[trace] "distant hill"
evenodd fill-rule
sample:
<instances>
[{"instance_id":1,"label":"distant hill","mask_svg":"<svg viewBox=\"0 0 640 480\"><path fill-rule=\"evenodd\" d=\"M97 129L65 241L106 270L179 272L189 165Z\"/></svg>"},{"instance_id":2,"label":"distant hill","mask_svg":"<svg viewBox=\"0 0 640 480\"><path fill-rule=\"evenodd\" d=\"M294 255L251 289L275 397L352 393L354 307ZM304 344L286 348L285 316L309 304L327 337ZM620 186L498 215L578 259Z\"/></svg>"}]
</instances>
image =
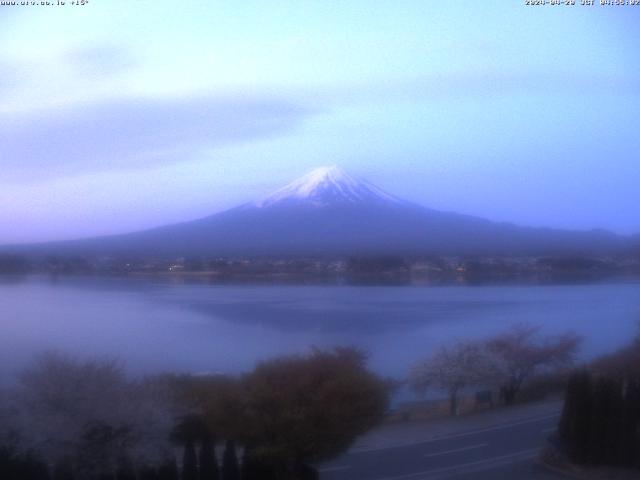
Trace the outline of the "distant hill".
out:
<instances>
[{"instance_id":1,"label":"distant hill","mask_svg":"<svg viewBox=\"0 0 640 480\"><path fill-rule=\"evenodd\" d=\"M527 227L495 222L476 217L434 210L400 199L361 179L356 179L337 167L323 167L317 169L261 200L201 219L128 234L91 239L4 248L13 251L47 254L99 255L176 256L204 255L209 256L366 255L387 254L410 255L546 255L578 254L583 255L606 254L626 251L639 241L603 230L579 231Z\"/></svg>"}]
</instances>

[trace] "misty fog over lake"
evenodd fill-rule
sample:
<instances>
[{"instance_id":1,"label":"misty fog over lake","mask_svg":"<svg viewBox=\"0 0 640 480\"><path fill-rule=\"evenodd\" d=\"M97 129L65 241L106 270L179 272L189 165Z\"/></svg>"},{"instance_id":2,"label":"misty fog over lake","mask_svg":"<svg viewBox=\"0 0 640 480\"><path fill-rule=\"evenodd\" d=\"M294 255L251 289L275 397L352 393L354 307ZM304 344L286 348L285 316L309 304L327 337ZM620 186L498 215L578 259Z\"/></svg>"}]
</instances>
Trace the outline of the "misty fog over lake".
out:
<instances>
[{"instance_id":1,"label":"misty fog over lake","mask_svg":"<svg viewBox=\"0 0 640 480\"><path fill-rule=\"evenodd\" d=\"M371 353L371 368L382 374L403 378L412 363L434 351L434 347L461 339L486 337L519 323L540 325L544 334L560 333L571 330L583 335L585 341L580 355L587 357L609 352L628 341L635 332L640 313L640 283L612 283L573 285L514 286L393 287L381 286L273 286L188 284L133 279L34 276L19 278L4 278L0 284L0 302L3 327L0 342L1 379L5 382L37 352L53 349L80 356L106 355L118 357L137 374L167 370L196 373L237 373L249 370L259 361L283 353L304 352L313 346L356 345Z\"/></svg>"}]
</instances>

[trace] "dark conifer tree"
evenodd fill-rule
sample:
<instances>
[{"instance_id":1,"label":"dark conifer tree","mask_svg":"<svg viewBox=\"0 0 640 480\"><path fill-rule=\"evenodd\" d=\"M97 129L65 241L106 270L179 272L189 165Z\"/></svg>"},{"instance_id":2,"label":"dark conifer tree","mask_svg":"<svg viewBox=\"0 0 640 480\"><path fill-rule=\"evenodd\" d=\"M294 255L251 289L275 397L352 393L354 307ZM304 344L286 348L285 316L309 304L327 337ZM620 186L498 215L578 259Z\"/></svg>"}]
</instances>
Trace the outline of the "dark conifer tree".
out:
<instances>
[{"instance_id":1,"label":"dark conifer tree","mask_svg":"<svg viewBox=\"0 0 640 480\"><path fill-rule=\"evenodd\" d=\"M116 480L136 480L135 468L131 459L127 457L123 457L120 461L116 473Z\"/></svg>"},{"instance_id":2,"label":"dark conifer tree","mask_svg":"<svg viewBox=\"0 0 640 480\"><path fill-rule=\"evenodd\" d=\"M297 475L300 480L319 480L319 475L318 470L306 464L302 464L297 467Z\"/></svg>"},{"instance_id":3,"label":"dark conifer tree","mask_svg":"<svg viewBox=\"0 0 640 480\"><path fill-rule=\"evenodd\" d=\"M49 470L47 466L39 456L31 452L28 453L15 458L15 464L16 462L15 470L13 474L16 480L50 480Z\"/></svg>"},{"instance_id":4,"label":"dark conifer tree","mask_svg":"<svg viewBox=\"0 0 640 480\"><path fill-rule=\"evenodd\" d=\"M55 464L53 474L53 480L74 480L74 476L72 468L69 462L65 460L62 460Z\"/></svg>"},{"instance_id":5,"label":"dark conifer tree","mask_svg":"<svg viewBox=\"0 0 640 480\"><path fill-rule=\"evenodd\" d=\"M640 376L637 376L634 381L633 393L630 401L632 409L634 407L636 421L635 426L634 443L631 449L634 460L633 463L636 468L640 469Z\"/></svg>"},{"instance_id":6,"label":"dark conifer tree","mask_svg":"<svg viewBox=\"0 0 640 480\"><path fill-rule=\"evenodd\" d=\"M579 401L577 397L579 387L578 386L579 380L583 374L576 372L569 377L565 391L563 408L561 417L558 428L558 434L560 438L568 444L572 442L574 435L574 431L576 427L576 413Z\"/></svg>"},{"instance_id":7,"label":"dark conifer tree","mask_svg":"<svg viewBox=\"0 0 640 480\"><path fill-rule=\"evenodd\" d=\"M590 423L587 454L585 460L590 464L596 466L602 465L606 461L607 448L608 424L611 411L613 394L612 391L614 387L611 381L605 378L600 378L595 381L592 397L592 406L591 415L587 418Z\"/></svg>"},{"instance_id":8,"label":"dark conifer tree","mask_svg":"<svg viewBox=\"0 0 640 480\"><path fill-rule=\"evenodd\" d=\"M227 440L224 451L223 456L223 464L222 468L223 474L223 480L240 480L240 474L237 455L234 442L231 440Z\"/></svg>"},{"instance_id":9,"label":"dark conifer tree","mask_svg":"<svg viewBox=\"0 0 640 480\"><path fill-rule=\"evenodd\" d=\"M220 476L218 463L215 451L215 441L214 443L209 435L205 435L202 442L199 453L199 480L219 480Z\"/></svg>"},{"instance_id":10,"label":"dark conifer tree","mask_svg":"<svg viewBox=\"0 0 640 480\"><path fill-rule=\"evenodd\" d=\"M241 472L241 480L258 480L257 473L257 465L254 457L252 453L253 447L250 445L245 445L242 459Z\"/></svg>"},{"instance_id":11,"label":"dark conifer tree","mask_svg":"<svg viewBox=\"0 0 640 480\"><path fill-rule=\"evenodd\" d=\"M182 473L182 480L198 480L198 469L196 451L194 443L192 440L188 440L185 445L184 450L183 456Z\"/></svg>"},{"instance_id":12,"label":"dark conifer tree","mask_svg":"<svg viewBox=\"0 0 640 480\"><path fill-rule=\"evenodd\" d=\"M143 466L139 471L138 480L158 480L158 473L157 469L150 466Z\"/></svg>"},{"instance_id":13,"label":"dark conifer tree","mask_svg":"<svg viewBox=\"0 0 640 480\"><path fill-rule=\"evenodd\" d=\"M640 405L640 386L637 380L631 378L626 381L626 390L624 398L623 417L621 439L621 446L620 459L622 467L631 468L635 466L638 441L640 425L639 411Z\"/></svg>"},{"instance_id":14,"label":"dark conifer tree","mask_svg":"<svg viewBox=\"0 0 640 480\"><path fill-rule=\"evenodd\" d=\"M42 460L39 460L36 465L34 475L35 480L51 480L51 476L48 465Z\"/></svg>"},{"instance_id":15,"label":"dark conifer tree","mask_svg":"<svg viewBox=\"0 0 640 480\"><path fill-rule=\"evenodd\" d=\"M8 448L4 447L0 447L0 478L13 479L14 475L15 462L11 453Z\"/></svg>"},{"instance_id":16,"label":"dark conifer tree","mask_svg":"<svg viewBox=\"0 0 640 480\"><path fill-rule=\"evenodd\" d=\"M567 387L564 407L559 429L560 438L565 447L570 458L573 462L581 464L586 462L588 457L588 446L591 416L591 375L586 371L581 371L573 374L570 378Z\"/></svg>"},{"instance_id":17,"label":"dark conifer tree","mask_svg":"<svg viewBox=\"0 0 640 480\"><path fill-rule=\"evenodd\" d=\"M622 381L619 379L608 379L609 407L609 411L606 423L606 431L604 443L605 447L604 458L604 464L611 466L620 466L622 462L622 440L624 429L623 421L624 407L624 399L623 394L624 390Z\"/></svg>"},{"instance_id":18,"label":"dark conifer tree","mask_svg":"<svg viewBox=\"0 0 640 480\"><path fill-rule=\"evenodd\" d=\"M0 446L0 478L9 478L8 471L9 473L9 466L11 462L10 457L6 448Z\"/></svg>"},{"instance_id":19,"label":"dark conifer tree","mask_svg":"<svg viewBox=\"0 0 640 480\"><path fill-rule=\"evenodd\" d=\"M559 429L559 436L573 462L601 466L640 468L640 377L634 376L624 378L614 372L607 376L599 376L589 389L589 374L583 372L572 375L568 383L564 409Z\"/></svg>"},{"instance_id":20,"label":"dark conifer tree","mask_svg":"<svg viewBox=\"0 0 640 480\"><path fill-rule=\"evenodd\" d=\"M627 401L631 419L629 427L632 431L628 448L629 452L629 466L640 469L640 376L635 376L631 381Z\"/></svg>"},{"instance_id":21,"label":"dark conifer tree","mask_svg":"<svg viewBox=\"0 0 640 480\"><path fill-rule=\"evenodd\" d=\"M180 480L180 477L177 464L176 459L172 457L164 461L158 470L158 480Z\"/></svg>"},{"instance_id":22,"label":"dark conifer tree","mask_svg":"<svg viewBox=\"0 0 640 480\"><path fill-rule=\"evenodd\" d=\"M277 480L275 470L272 465L267 464L265 460L256 456L254 452L255 449L251 446L245 446L243 457L241 473L242 480Z\"/></svg>"}]
</instances>

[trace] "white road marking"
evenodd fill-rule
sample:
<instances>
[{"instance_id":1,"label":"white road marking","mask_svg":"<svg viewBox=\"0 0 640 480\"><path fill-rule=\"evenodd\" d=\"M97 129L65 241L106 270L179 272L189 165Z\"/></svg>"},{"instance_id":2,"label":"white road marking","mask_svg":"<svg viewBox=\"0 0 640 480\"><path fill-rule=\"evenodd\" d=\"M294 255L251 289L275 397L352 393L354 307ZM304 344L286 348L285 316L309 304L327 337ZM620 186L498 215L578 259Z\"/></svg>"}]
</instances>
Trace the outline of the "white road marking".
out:
<instances>
[{"instance_id":1,"label":"white road marking","mask_svg":"<svg viewBox=\"0 0 640 480\"><path fill-rule=\"evenodd\" d=\"M477 445L476 445L443 451L437 453L427 454L423 456L426 458L436 457L439 456L454 453L480 448L488 446L488 444L479 444Z\"/></svg>"},{"instance_id":2,"label":"white road marking","mask_svg":"<svg viewBox=\"0 0 640 480\"><path fill-rule=\"evenodd\" d=\"M378 447L358 449L347 453L349 455L372 452L386 450L430 443L456 438L464 437L497 430L506 429L517 426L533 423L535 423L549 419L559 417L561 413L555 413L531 419L479 429L457 434L447 435L424 440L419 440L408 442L395 444L383 447Z\"/></svg>"},{"instance_id":3,"label":"white road marking","mask_svg":"<svg viewBox=\"0 0 640 480\"><path fill-rule=\"evenodd\" d=\"M346 465L342 466L329 467L318 469L318 471L322 473L340 471L347 470L351 468L351 466L349 465Z\"/></svg>"},{"instance_id":4,"label":"white road marking","mask_svg":"<svg viewBox=\"0 0 640 480\"><path fill-rule=\"evenodd\" d=\"M512 463L511 460L526 460L535 457L539 451L539 448L516 452L511 454L494 457L477 461L460 464L449 467L445 467L419 472L391 477L379 478L375 480L407 480L411 479L428 480L435 480L441 475L462 470L466 472L478 471L505 463Z\"/></svg>"}]
</instances>

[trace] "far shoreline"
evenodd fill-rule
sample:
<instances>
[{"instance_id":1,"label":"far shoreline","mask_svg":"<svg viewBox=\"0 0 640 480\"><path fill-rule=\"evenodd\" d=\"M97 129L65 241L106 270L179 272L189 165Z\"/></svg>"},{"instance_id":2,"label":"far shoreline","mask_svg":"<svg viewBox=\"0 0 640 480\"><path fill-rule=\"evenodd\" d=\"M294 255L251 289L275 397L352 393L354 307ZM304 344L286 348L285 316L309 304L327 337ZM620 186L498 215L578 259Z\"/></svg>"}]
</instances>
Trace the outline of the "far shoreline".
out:
<instances>
[{"instance_id":1,"label":"far shoreline","mask_svg":"<svg viewBox=\"0 0 640 480\"><path fill-rule=\"evenodd\" d=\"M358 277L336 276L324 276L285 274L270 274L222 275L216 272L203 271L195 272L139 272L46 272L0 273L0 287L4 282L11 283L34 278L49 279L53 281L65 279L106 279L126 279L168 284L227 286L254 286L265 287L269 286L334 287L418 287L428 288L449 287L531 287L596 285L609 284L640 284L640 274L586 275L525 276L502 277L488 276L484 277L428 278L407 278L387 276L362 276Z\"/></svg>"}]
</instances>

